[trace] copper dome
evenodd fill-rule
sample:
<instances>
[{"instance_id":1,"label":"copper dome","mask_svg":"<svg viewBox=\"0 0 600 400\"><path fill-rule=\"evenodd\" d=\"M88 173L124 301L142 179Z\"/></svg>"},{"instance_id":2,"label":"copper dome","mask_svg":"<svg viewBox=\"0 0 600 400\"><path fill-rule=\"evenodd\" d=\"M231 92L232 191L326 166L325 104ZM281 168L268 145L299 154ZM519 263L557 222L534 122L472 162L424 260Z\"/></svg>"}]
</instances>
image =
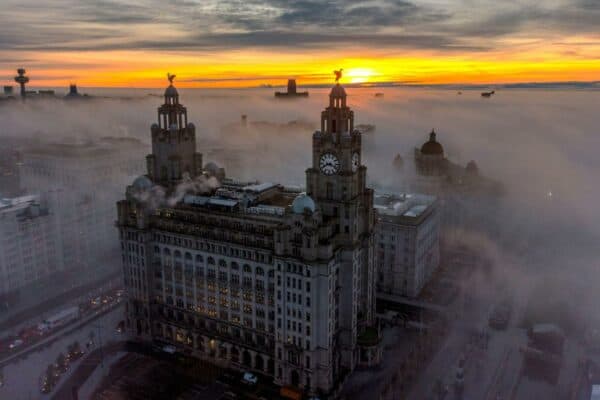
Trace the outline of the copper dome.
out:
<instances>
[{"instance_id":1,"label":"copper dome","mask_svg":"<svg viewBox=\"0 0 600 400\"><path fill-rule=\"evenodd\" d=\"M434 130L430 134L430 139L422 145L421 149L421 153L425 155L443 155L444 153L443 147L440 143L436 141L436 134Z\"/></svg>"}]
</instances>

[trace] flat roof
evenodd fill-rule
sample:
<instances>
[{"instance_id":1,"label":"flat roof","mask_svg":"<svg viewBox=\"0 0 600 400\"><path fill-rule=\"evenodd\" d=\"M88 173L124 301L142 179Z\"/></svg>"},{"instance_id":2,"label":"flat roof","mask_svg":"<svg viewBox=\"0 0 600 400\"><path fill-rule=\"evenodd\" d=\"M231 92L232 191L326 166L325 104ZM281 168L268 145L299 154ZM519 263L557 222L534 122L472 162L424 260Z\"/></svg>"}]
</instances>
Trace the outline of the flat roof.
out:
<instances>
[{"instance_id":1,"label":"flat roof","mask_svg":"<svg viewBox=\"0 0 600 400\"><path fill-rule=\"evenodd\" d=\"M401 193L397 194L376 192L374 198L374 208L382 215L413 218L417 218L423 214L436 200L436 197L428 195L412 193Z\"/></svg>"},{"instance_id":2,"label":"flat roof","mask_svg":"<svg viewBox=\"0 0 600 400\"><path fill-rule=\"evenodd\" d=\"M243 187L242 190L260 193L278 186L278 185L273 183L267 182L263 182L265 183L259 183L246 186Z\"/></svg>"}]
</instances>

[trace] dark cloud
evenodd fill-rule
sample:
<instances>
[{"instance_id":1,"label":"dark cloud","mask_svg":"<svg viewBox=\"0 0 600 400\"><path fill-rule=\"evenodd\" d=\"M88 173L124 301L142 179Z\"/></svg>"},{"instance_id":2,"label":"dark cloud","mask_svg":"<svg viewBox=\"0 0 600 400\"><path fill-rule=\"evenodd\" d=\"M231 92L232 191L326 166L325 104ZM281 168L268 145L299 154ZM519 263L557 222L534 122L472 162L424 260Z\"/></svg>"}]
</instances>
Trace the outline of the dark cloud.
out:
<instances>
[{"instance_id":1,"label":"dark cloud","mask_svg":"<svg viewBox=\"0 0 600 400\"><path fill-rule=\"evenodd\" d=\"M426 3L419 0L372 0L367 2L355 0L229 0L173 0L169 1L151 0L128 2L121 0L49 0L40 7L31 0L6 0L0 19L0 47L4 50L82 50L147 49L193 51L247 48L320 48L337 45L388 48L394 51L405 49L424 49L440 51L482 51L493 49L503 37L528 33L540 38L545 33L598 33L597 22L600 18L600 2L593 0L567 0L552 6L542 3L499 3L489 0L478 1L474 8L470 2Z\"/></svg>"}]
</instances>

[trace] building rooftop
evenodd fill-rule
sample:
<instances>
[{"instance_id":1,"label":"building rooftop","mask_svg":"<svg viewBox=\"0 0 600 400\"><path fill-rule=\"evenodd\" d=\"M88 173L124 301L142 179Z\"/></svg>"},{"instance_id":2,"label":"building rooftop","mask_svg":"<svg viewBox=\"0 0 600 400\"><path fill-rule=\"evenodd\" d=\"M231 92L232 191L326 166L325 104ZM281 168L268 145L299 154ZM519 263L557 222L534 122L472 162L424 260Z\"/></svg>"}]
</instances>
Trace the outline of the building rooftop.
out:
<instances>
[{"instance_id":1,"label":"building rooftop","mask_svg":"<svg viewBox=\"0 0 600 400\"><path fill-rule=\"evenodd\" d=\"M0 199L0 218L4 215L17 213L17 219L20 221L33 218L40 216L48 215L48 209L40 206L40 200L38 195L28 195L12 198L4 198Z\"/></svg>"},{"instance_id":2,"label":"building rooftop","mask_svg":"<svg viewBox=\"0 0 600 400\"><path fill-rule=\"evenodd\" d=\"M397 217L418 218L426 212L436 201L436 197L422 194L398 194L376 193L374 199L374 207L380 215L392 217Z\"/></svg>"},{"instance_id":3,"label":"building rooftop","mask_svg":"<svg viewBox=\"0 0 600 400\"><path fill-rule=\"evenodd\" d=\"M28 195L24 196L10 198L0 198L0 212L10 209L14 207L25 207L32 203L39 201L39 197L36 195Z\"/></svg>"},{"instance_id":4,"label":"building rooftop","mask_svg":"<svg viewBox=\"0 0 600 400\"><path fill-rule=\"evenodd\" d=\"M295 199L299 196L300 190L294 187L284 187L283 185L267 182L262 183L237 181L225 179L218 188L209 191L195 192L188 191L179 202L171 206L175 208L181 207L211 210L243 214L261 215L272 217L280 217L284 215L288 207L292 205ZM132 185L133 189L145 190Z\"/></svg>"}]
</instances>

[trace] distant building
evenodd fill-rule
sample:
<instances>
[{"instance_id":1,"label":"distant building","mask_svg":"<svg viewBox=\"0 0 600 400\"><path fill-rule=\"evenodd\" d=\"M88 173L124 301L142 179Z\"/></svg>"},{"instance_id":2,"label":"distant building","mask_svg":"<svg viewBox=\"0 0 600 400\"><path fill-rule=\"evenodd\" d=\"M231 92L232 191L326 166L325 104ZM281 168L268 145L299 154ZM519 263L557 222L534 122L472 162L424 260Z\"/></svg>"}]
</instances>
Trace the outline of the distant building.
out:
<instances>
[{"instance_id":1,"label":"distant building","mask_svg":"<svg viewBox=\"0 0 600 400\"><path fill-rule=\"evenodd\" d=\"M26 76L26 70L23 68L19 68L17 71L18 75L14 78L15 82L19 84L20 86L20 93L23 99L26 95L27 91L26 89L26 85L29 81L29 77Z\"/></svg>"},{"instance_id":2,"label":"distant building","mask_svg":"<svg viewBox=\"0 0 600 400\"><path fill-rule=\"evenodd\" d=\"M40 200L39 196L24 196L22 197L0 199L0 302L5 303L10 296L17 295L19 291L32 284L49 278L62 269L60 242L55 219L46 206Z\"/></svg>"},{"instance_id":3,"label":"distant building","mask_svg":"<svg viewBox=\"0 0 600 400\"><path fill-rule=\"evenodd\" d=\"M275 92L275 97L291 98L296 97L306 97L310 94L306 91L302 92L298 92L297 90L296 81L295 79L289 79L287 85L287 92Z\"/></svg>"},{"instance_id":4,"label":"distant building","mask_svg":"<svg viewBox=\"0 0 600 400\"><path fill-rule=\"evenodd\" d=\"M0 198L8 198L17 197L22 194L20 182L19 166L21 161L21 154L8 145L6 146L8 147L0 148Z\"/></svg>"},{"instance_id":5,"label":"distant building","mask_svg":"<svg viewBox=\"0 0 600 400\"><path fill-rule=\"evenodd\" d=\"M377 285L378 292L413 298L417 297L430 279L435 270L439 267L440 257L440 215L436 198L432 196L411 194L395 195L375 194L375 207L378 216L375 245L376 251Z\"/></svg>"},{"instance_id":6,"label":"distant building","mask_svg":"<svg viewBox=\"0 0 600 400\"><path fill-rule=\"evenodd\" d=\"M13 86L8 86L8 85L3 87L3 92L5 96L10 97L8 96L13 96Z\"/></svg>"},{"instance_id":7,"label":"distant building","mask_svg":"<svg viewBox=\"0 0 600 400\"><path fill-rule=\"evenodd\" d=\"M478 165L472 160L463 167L447 159L442 144L438 141L436 132L432 130L428 140L421 147L414 150L414 159L417 176L411 188L415 191L421 193L433 194L437 196L444 197L450 194L501 194L503 190L502 185L480 175Z\"/></svg>"},{"instance_id":8,"label":"distant building","mask_svg":"<svg viewBox=\"0 0 600 400\"><path fill-rule=\"evenodd\" d=\"M144 149L137 139L106 137L92 142L65 144L48 144L23 148L23 164L20 170L22 187L28 193L38 193L47 203L57 220L58 237L62 246L64 270L79 272L82 279L88 279L105 276L116 271L115 263L118 258L119 241L114 234L114 202L121 196L123 184L132 176L136 176L145 168L142 156Z\"/></svg>"},{"instance_id":9,"label":"distant building","mask_svg":"<svg viewBox=\"0 0 600 400\"><path fill-rule=\"evenodd\" d=\"M69 89L69 91L65 96L66 99L78 99L84 97L78 92L77 85L75 84L70 84Z\"/></svg>"},{"instance_id":10,"label":"distant building","mask_svg":"<svg viewBox=\"0 0 600 400\"><path fill-rule=\"evenodd\" d=\"M321 114L321 129L313 134L312 163L306 171L307 194L278 184L234 181L230 179L212 180L201 166L202 156L195 152L196 138L194 125L187 122L187 110L180 104L176 89L171 84L165 92L165 102L159 109L159 123L152 126L153 153L148 156L147 174L139 177L127 188L126 199L117 203L124 276L127 289L126 324L134 339L150 343L169 343L180 351L222 366L259 372L273 378L277 385L290 385L311 395L332 393L357 366L377 364L381 358L380 337L374 318L375 294L373 262L374 225L373 190L366 188L366 167L361 164L361 135L353 127L354 113L346 104L346 91L337 84L331 91L329 104ZM153 206L148 200L153 193L164 193L166 200Z\"/></svg>"}]
</instances>

